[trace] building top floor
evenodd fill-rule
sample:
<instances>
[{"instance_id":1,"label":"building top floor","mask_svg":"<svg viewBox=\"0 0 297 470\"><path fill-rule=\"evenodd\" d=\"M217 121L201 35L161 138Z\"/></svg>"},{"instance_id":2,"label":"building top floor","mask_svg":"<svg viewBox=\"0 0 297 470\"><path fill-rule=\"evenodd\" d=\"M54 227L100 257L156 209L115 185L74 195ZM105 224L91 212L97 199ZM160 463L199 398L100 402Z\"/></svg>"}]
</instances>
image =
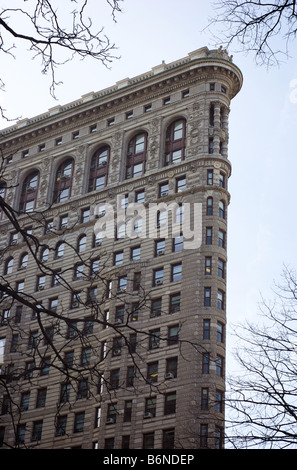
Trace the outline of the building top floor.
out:
<instances>
[{"instance_id":1,"label":"building top floor","mask_svg":"<svg viewBox=\"0 0 297 470\"><path fill-rule=\"evenodd\" d=\"M176 86L187 78L193 78L197 73L204 78L207 71L218 72L225 75L225 83L221 86L226 87L226 92L231 100L241 88L243 79L241 71L232 61L232 56L228 55L227 51L220 48L216 50L209 50L206 46L190 53L184 58L167 64L163 61L160 65L153 67L150 71L133 78L126 78L119 81L114 85L106 89L96 92L91 92L68 104L56 106L41 114L32 118L27 118L17 121L14 125L0 131L0 139L8 144L7 140L15 142L15 138L19 141L24 134L29 135L37 131L41 132L40 128L44 126L53 126L56 121L64 121L77 119L88 113L88 109L92 108L94 113L115 109L115 105L127 106L127 101L148 99L150 95L158 96L158 88L162 93L165 85Z\"/></svg>"}]
</instances>

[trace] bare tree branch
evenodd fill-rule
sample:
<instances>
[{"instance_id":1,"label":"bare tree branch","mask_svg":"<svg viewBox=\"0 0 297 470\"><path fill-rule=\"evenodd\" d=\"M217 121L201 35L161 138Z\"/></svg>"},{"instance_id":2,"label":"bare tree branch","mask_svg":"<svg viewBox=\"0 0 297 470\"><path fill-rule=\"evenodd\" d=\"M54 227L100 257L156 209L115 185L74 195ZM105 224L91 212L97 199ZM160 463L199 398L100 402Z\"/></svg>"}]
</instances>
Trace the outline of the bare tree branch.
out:
<instances>
[{"instance_id":1,"label":"bare tree branch","mask_svg":"<svg viewBox=\"0 0 297 470\"><path fill-rule=\"evenodd\" d=\"M288 58L291 44L296 37L297 29L297 22L296 1L280 1L266 2L261 0L257 1L223 0L224 1L214 3L214 7L218 12L214 19L210 21L209 29L214 26L220 28L216 34L217 40L220 44L224 44L227 48L239 44L240 50L246 52L252 52L255 56L257 63L264 64L268 66L278 64L282 57Z\"/></svg>"},{"instance_id":2,"label":"bare tree branch","mask_svg":"<svg viewBox=\"0 0 297 470\"><path fill-rule=\"evenodd\" d=\"M297 395L296 367L297 341L297 309L296 298L297 280L296 273L286 267L283 272L284 284L276 288L276 299L272 302L266 302L263 298L261 308L263 322L258 324L248 322L236 328L234 333L240 345L234 354L241 369L240 376L231 377L229 381L229 397L226 402L230 409L227 430L227 434L231 445L235 447L296 448L297 444L297 435L296 431L297 411L296 401Z\"/></svg>"},{"instance_id":3,"label":"bare tree branch","mask_svg":"<svg viewBox=\"0 0 297 470\"><path fill-rule=\"evenodd\" d=\"M28 53L33 53L33 58L41 58L41 72L51 76L50 94L56 99L56 87L62 82L56 79L56 69L76 57L83 59L90 58L101 62L104 66L108 67L116 57L114 54L116 47L104 33L104 26L97 27L87 13L88 0L75 0L75 10L67 11L74 0L63 2L63 6L54 7L53 2L48 0L35 0L33 7L31 2L23 3L22 8L3 8L0 12L0 52L13 56L13 50L17 49L20 43L29 45ZM111 14L114 21L117 13L121 12L120 0L106 0L111 9ZM0 111L2 117L7 119L5 110L1 106ZM14 27L15 24L20 24L16 20L21 20L22 30ZM1 80L1 88L4 89L4 82ZM72 20L69 25L69 14ZM17 40L16 44L10 41Z\"/></svg>"}]
</instances>

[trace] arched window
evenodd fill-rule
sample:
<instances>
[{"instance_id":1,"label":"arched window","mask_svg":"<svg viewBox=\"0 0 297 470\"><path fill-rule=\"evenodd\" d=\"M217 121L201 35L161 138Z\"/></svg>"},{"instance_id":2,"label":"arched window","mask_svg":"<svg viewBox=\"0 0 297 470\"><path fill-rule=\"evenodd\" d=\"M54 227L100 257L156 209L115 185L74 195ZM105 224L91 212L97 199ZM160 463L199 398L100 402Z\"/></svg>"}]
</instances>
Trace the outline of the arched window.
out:
<instances>
[{"instance_id":1,"label":"arched window","mask_svg":"<svg viewBox=\"0 0 297 470\"><path fill-rule=\"evenodd\" d=\"M61 258L62 258L64 254L65 244L64 242L59 242L56 247L55 253L55 257L56 259Z\"/></svg>"},{"instance_id":2,"label":"arched window","mask_svg":"<svg viewBox=\"0 0 297 470\"><path fill-rule=\"evenodd\" d=\"M14 261L13 257L11 257L6 261L4 270L4 274L7 275L12 273Z\"/></svg>"},{"instance_id":3,"label":"arched window","mask_svg":"<svg viewBox=\"0 0 297 470\"><path fill-rule=\"evenodd\" d=\"M55 203L59 202L63 202L69 199L71 194L72 182L74 163L72 158L69 158L62 163L59 167L56 174L55 185L54 189L53 202Z\"/></svg>"},{"instance_id":4,"label":"arched window","mask_svg":"<svg viewBox=\"0 0 297 470\"><path fill-rule=\"evenodd\" d=\"M44 247L42 250L40 258L41 263L42 262L47 262L49 257L49 249L48 247Z\"/></svg>"},{"instance_id":5,"label":"arched window","mask_svg":"<svg viewBox=\"0 0 297 470\"><path fill-rule=\"evenodd\" d=\"M19 208L20 212L25 213L34 211L36 203L39 179L39 171L34 171L27 176L23 183L21 192L20 203Z\"/></svg>"},{"instance_id":6,"label":"arched window","mask_svg":"<svg viewBox=\"0 0 297 470\"><path fill-rule=\"evenodd\" d=\"M164 166L171 164L177 163L185 159L186 139L186 119L178 119L171 124L168 128L166 133L165 154L165 159Z\"/></svg>"},{"instance_id":7,"label":"arched window","mask_svg":"<svg viewBox=\"0 0 297 470\"><path fill-rule=\"evenodd\" d=\"M26 269L28 262L28 253L24 253L21 257L19 263L19 269Z\"/></svg>"},{"instance_id":8,"label":"arched window","mask_svg":"<svg viewBox=\"0 0 297 470\"><path fill-rule=\"evenodd\" d=\"M0 197L4 200L5 200L6 192L6 183L4 182L0 182ZM0 209L0 221L2 217L2 215L3 213L1 207Z\"/></svg>"},{"instance_id":9,"label":"arched window","mask_svg":"<svg viewBox=\"0 0 297 470\"><path fill-rule=\"evenodd\" d=\"M134 136L130 141L128 145L126 165L126 179L139 176L145 173L145 168L147 148L147 133L143 132Z\"/></svg>"},{"instance_id":10,"label":"arched window","mask_svg":"<svg viewBox=\"0 0 297 470\"><path fill-rule=\"evenodd\" d=\"M84 252L86 249L86 235L82 235L78 240L78 244L77 248L79 253Z\"/></svg>"},{"instance_id":11,"label":"arched window","mask_svg":"<svg viewBox=\"0 0 297 470\"><path fill-rule=\"evenodd\" d=\"M93 156L91 162L91 166L90 170L88 191L99 190L105 187L107 183L108 173L109 160L110 150L108 146L104 146L97 150Z\"/></svg>"}]
</instances>

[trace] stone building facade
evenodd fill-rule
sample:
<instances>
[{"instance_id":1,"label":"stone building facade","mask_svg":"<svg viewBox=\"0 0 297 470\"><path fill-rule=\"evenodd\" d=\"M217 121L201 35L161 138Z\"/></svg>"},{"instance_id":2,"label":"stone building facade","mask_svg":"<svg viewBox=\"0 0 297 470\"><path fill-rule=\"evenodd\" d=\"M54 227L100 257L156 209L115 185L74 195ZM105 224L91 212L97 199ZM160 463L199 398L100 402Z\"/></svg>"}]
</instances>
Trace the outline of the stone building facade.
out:
<instances>
[{"instance_id":1,"label":"stone building facade","mask_svg":"<svg viewBox=\"0 0 297 470\"><path fill-rule=\"evenodd\" d=\"M2 449L12 446L47 448L113 448L150 449L223 447L224 423L227 234L228 182L232 169L228 158L228 119L231 101L241 89L242 75L224 49L210 50L204 47L173 63L163 63L142 75L118 82L115 86L96 93L90 93L65 106L58 106L39 116L21 121L1 132L0 143L4 167L0 183L1 196L15 211L18 227L2 209L0 225L1 265L1 284L12 288L16 294L12 303L8 292L2 289L0 339L0 437ZM78 338L65 332L73 325L85 333ZM80 363L80 370L66 367L73 358ZM47 328L53 330L52 343L45 340ZM32 311L32 301L38 308Z\"/></svg>"}]
</instances>

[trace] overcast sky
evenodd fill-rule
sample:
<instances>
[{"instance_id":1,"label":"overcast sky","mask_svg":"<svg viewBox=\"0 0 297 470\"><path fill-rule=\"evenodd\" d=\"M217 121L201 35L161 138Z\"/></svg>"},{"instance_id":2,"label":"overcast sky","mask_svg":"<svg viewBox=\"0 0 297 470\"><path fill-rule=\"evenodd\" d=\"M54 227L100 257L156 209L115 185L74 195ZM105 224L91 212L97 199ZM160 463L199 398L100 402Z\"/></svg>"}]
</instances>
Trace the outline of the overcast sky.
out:
<instances>
[{"instance_id":1,"label":"overcast sky","mask_svg":"<svg viewBox=\"0 0 297 470\"><path fill-rule=\"evenodd\" d=\"M252 56L247 56L230 49L234 62L242 71L244 78L243 89L231 103L229 156L233 170L229 185L231 203L229 207L228 254L228 320L230 324L257 316L261 291L267 297L272 297L271 286L279 281L284 262L295 269L297 265L296 234L296 192L297 93L297 43L291 49L292 57L277 68L268 69L256 66ZM118 47L117 53L121 58L115 61L109 70L97 62L75 60L60 69L56 78L64 82L57 90L57 102L49 94L49 77L41 75L38 61L21 52L15 60L5 55L0 56L1 76L6 85L6 92L0 94L1 102L10 116L34 117L59 104L66 104L91 91L98 91L113 85L119 80L141 74L164 61L168 63L186 56L190 52L204 46L213 47L213 42L209 32L203 30L214 13L211 3L204 0L125 0L122 4L123 12L117 15L117 23L112 22L104 0L90 0L92 19L100 26L105 25L105 32ZM9 6L17 6L20 2L16 0L9 0ZM7 123L1 120L0 128L7 127Z\"/></svg>"}]
</instances>

